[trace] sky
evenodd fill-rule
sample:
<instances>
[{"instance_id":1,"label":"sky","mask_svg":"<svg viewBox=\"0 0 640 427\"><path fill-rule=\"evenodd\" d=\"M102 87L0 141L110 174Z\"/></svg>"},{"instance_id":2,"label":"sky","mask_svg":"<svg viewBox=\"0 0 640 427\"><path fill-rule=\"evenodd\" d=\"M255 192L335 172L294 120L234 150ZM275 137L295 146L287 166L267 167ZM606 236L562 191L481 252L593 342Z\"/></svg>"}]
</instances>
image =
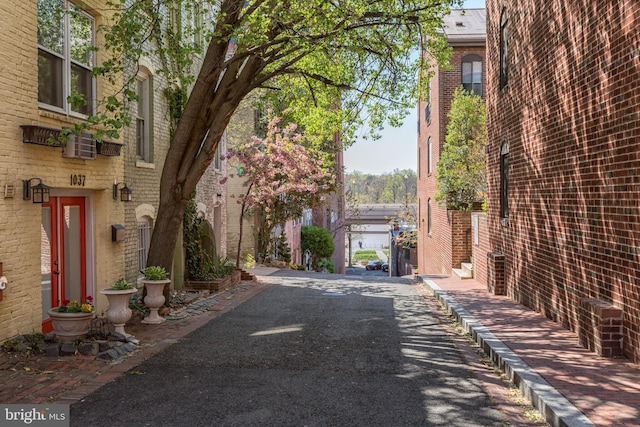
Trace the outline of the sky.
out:
<instances>
[{"instance_id":1,"label":"sky","mask_svg":"<svg viewBox=\"0 0 640 427\"><path fill-rule=\"evenodd\" d=\"M413 108L401 127L395 128L387 125L381 133L381 138L375 141L367 140L361 140L345 150L344 161L347 174L356 171L377 175L391 172L396 169L408 169L417 170L417 109ZM464 8L485 8L485 0L465 0Z\"/></svg>"}]
</instances>

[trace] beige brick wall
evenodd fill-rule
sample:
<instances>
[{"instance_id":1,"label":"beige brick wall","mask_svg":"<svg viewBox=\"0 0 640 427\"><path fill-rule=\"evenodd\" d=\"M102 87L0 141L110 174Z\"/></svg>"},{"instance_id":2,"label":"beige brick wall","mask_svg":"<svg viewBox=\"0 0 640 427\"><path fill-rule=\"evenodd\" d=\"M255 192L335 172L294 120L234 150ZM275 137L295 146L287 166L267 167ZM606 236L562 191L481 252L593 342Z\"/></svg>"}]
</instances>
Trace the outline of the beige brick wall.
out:
<instances>
[{"instance_id":1,"label":"beige brick wall","mask_svg":"<svg viewBox=\"0 0 640 427\"><path fill-rule=\"evenodd\" d=\"M124 222L124 208L122 202L112 200L111 191L114 179L122 180L122 157L99 156L96 160L67 159L61 156L62 149L23 143L21 125L36 125L59 128L70 126L75 119L39 108L37 97L37 17L36 2L8 0L0 2L0 73L0 94L3 100L0 107L0 182L0 261L9 283L0 302L0 341L21 334L41 331L42 314L41 265L40 257L42 206L22 199L21 180L37 177L52 188L52 196L72 195L86 197L88 246L87 269L88 294L95 296L98 314L107 308L106 300L99 295L99 290L108 286L123 274L124 246L111 242L110 225ZM74 186L70 179L73 174L84 175L84 186ZM15 189L14 197L6 197L4 191L5 184L13 185ZM104 87L98 81L98 95L107 93L108 87ZM87 1L97 11L101 2ZM100 25L102 18L96 15L96 24Z\"/></svg>"},{"instance_id":2,"label":"beige brick wall","mask_svg":"<svg viewBox=\"0 0 640 427\"><path fill-rule=\"evenodd\" d=\"M243 185L244 180L237 177L236 171L237 165L233 160L227 166L229 177L226 183L226 191L227 197L226 201L227 219L227 245L228 255L230 259L235 260L237 255L240 224L241 205L236 202L239 199L231 197L246 193L246 189ZM227 147L235 147L245 142L255 134L254 127L254 110L251 104L254 100L247 98L236 111L227 129ZM255 256L254 225L254 217L244 220L241 250L241 255L245 251Z\"/></svg>"}]
</instances>

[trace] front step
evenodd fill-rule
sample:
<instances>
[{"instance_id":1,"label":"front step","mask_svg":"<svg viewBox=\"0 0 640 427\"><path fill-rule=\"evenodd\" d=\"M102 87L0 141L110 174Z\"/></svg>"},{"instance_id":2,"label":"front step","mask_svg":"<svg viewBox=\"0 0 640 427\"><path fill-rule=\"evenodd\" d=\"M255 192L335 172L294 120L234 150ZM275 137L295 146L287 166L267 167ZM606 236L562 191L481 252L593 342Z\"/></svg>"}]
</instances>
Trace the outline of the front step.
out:
<instances>
[{"instance_id":1,"label":"front step","mask_svg":"<svg viewBox=\"0 0 640 427\"><path fill-rule=\"evenodd\" d=\"M461 267L460 269L456 268L453 268L452 271L454 275L463 280L468 279L472 279L473 275L472 264L468 263L461 263Z\"/></svg>"},{"instance_id":2,"label":"front step","mask_svg":"<svg viewBox=\"0 0 640 427\"><path fill-rule=\"evenodd\" d=\"M252 281L256 279L255 275L252 274L242 269L241 270L241 280L244 281Z\"/></svg>"},{"instance_id":3,"label":"front step","mask_svg":"<svg viewBox=\"0 0 640 427\"><path fill-rule=\"evenodd\" d=\"M462 264L461 262L461 269L464 271L472 277L473 277L473 267L472 263L467 263L463 262Z\"/></svg>"}]
</instances>

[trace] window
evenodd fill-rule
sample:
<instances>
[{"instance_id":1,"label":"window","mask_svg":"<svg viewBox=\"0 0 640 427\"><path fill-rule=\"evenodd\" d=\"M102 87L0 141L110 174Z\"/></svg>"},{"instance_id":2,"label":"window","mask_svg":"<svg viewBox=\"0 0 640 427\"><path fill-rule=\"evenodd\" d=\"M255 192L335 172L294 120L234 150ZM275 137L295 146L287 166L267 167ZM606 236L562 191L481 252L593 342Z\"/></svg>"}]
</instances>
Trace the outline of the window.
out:
<instances>
[{"instance_id":1,"label":"window","mask_svg":"<svg viewBox=\"0 0 640 427\"><path fill-rule=\"evenodd\" d=\"M430 125L431 121L431 92L432 88L431 84L431 80L429 80L427 87L427 102L425 108L425 121L428 127Z\"/></svg>"},{"instance_id":2,"label":"window","mask_svg":"<svg viewBox=\"0 0 640 427\"><path fill-rule=\"evenodd\" d=\"M170 36L176 40L180 40L182 35L182 5L180 1L176 4L172 4L169 6L170 10L169 15L169 22L170 26L169 30Z\"/></svg>"},{"instance_id":3,"label":"window","mask_svg":"<svg viewBox=\"0 0 640 427\"><path fill-rule=\"evenodd\" d=\"M70 3L63 0L38 0L38 102L45 106L66 113L74 113L87 116L93 113L95 100L95 84L91 73L95 63L94 53L95 39L95 22L91 16L77 9Z\"/></svg>"},{"instance_id":4,"label":"window","mask_svg":"<svg viewBox=\"0 0 640 427\"><path fill-rule=\"evenodd\" d=\"M433 171L432 166L432 158L433 160L432 153L432 145L433 147L431 135L428 139L427 142L427 175L431 175Z\"/></svg>"},{"instance_id":5,"label":"window","mask_svg":"<svg viewBox=\"0 0 640 427\"><path fill-rule=\"evenodd\" d=\"M462 83L465 90L479 96L482 96L482 58L476 55L468 55L462 58Z\"/></svg>"},{"instance_id":6,"label":"window","mask_svg":"<svg viewBox=\"0 0 640 427\"><path fill-rule=\"evenodd\" d=\"M501 148L500 163L500 219L507 219L509 214L508 197L508 186L509 182L508 177L508 171L509 165L508 161L509 151L508 143L504 143Z\"/></svg>"},{"instance_id":7,"label":"window","mask_svg":"<svg viewBox=\"0 0 640 427\"><path fill-rule=\"evenodd\" d=\"M138 242L137 246L138 260L138 270L142 270L146 268L148 253L150 245L151 231L151 220L147 217L143 217L138 219L137 226Z\"/></svg>"},{"instance_id":8,"label":"window","mask_svg":"<svg viewBox=\"0 0 640 427\"><path fill-rule=\"evenodd\" d=\"M152 141L153 137L152 118L153 105L152 76L142 69L136 78L136 93L138 97L136 115L136 152L137 158L145 162L152 163Z\"/></svg>"},{"instance_id":9,"label":"window","mask_svg":"<svg viewBox=\"0 0 640 427\"><path fill-rule=\"evenodd\" d=\"M226 138L226 132L223 137L224 138L221 138L214 154L213 165L215 170L221 171L222 167L222 157L221 155L224 151L225 142Z\"/></svg>"},{"instance_id":10,"label":"window","mask_svg":"<svg viewBox=\"0 0 640 427\"><path fill-rule=\"evenodd\" d=\"M432 204L431 199L428 199L427 206L427 233L430 235L432 232Z\"/></svg>"},{"instance_id":11,"label":"window","mask_svg":"<svg viewBox=\"0 0 640 427\"><path fill-rule=\"evenodd\" d=\"M203 39L203 24L204 26L203 17L203 12L201 3L199 1L195 1L193 7L193 39L196 50L200 54L204 46Z\"/></svg>"},{"instance_id":12,"label":"window","mask_svg":"<svg viewBox=\"0 0 640 427\"><path fill-rule=\"evenodd\" d=\"M507 27L508 21L508 17L507 10L503 9L501 17L500 28L500 83L499 85L500 89L504 88L508 82L508 31Z\"/></svg>"}]
</instances>

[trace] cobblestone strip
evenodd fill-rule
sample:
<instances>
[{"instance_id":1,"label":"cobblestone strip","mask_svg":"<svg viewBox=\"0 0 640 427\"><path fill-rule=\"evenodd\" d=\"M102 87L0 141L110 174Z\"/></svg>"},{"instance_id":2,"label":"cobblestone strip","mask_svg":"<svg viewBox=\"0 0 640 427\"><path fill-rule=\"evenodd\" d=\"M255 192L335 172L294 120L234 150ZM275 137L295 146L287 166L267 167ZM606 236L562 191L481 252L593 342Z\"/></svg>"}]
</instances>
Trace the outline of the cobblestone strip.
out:
<instances>
[{"instance_id":1,"label":"cobblestone strip","mask_svg":"<svg viewBox=\"0 0 640 427\"><path fill-rule=\"evenodd\" d=\"M25 357L19 357L0 353L0 403L47 403L70 404L83 398L100 387L137 366L145 360L179 341L183 337L194 331L213 319L231 310L272 285L261 281L241 282L233 289L223 291L202 299L194 301L183 308L188 316L174 321L169 320L160 325L148 325L138 324L126 329L140 341L138 349L110 362L101 361L92 356L79 355L54 358L41 355Z\"/></svg>"}]
</instances>

